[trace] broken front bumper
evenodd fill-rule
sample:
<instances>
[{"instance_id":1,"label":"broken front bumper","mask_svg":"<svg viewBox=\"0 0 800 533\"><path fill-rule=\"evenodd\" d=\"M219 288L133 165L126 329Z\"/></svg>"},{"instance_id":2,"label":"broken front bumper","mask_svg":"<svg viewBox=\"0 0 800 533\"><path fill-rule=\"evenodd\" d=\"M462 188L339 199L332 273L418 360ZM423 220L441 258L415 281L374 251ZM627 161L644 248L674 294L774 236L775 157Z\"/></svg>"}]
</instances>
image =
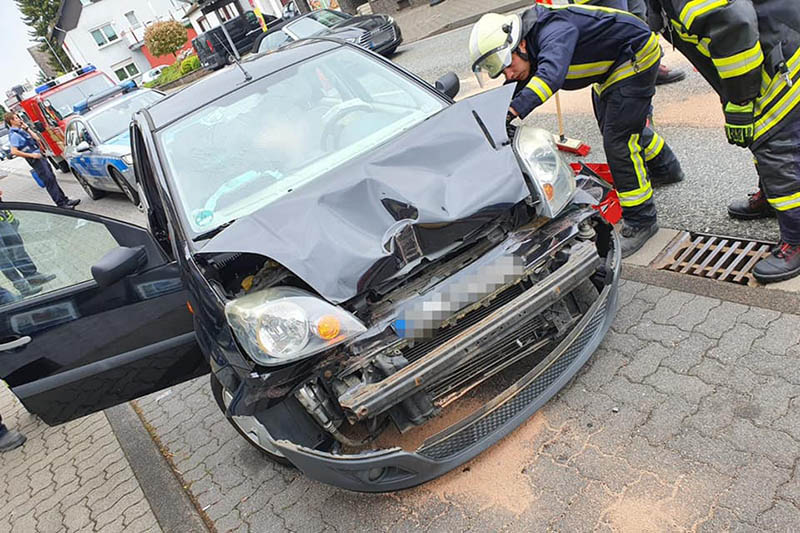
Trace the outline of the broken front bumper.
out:
<instances>
[{"instance_id":1,"label":"broken front bumper","mask_svg":"<svg viewBox=\"0 0 800 533\"><path fill-rule=\"evenodd\" d=\"M344 455L333 454L310 449L282 440L275 442L279 451L310 478L347 489L366 492L382 492L412 487L435 478L473 458L519 426L563 387L579 370L601 342L615 315L621 258L616 233L606 263L606 284L595 301L563 340L536 366L512 385L478 410L451 427L429 438L414 452L395 448ZM534 299L527 295L528 300L542 304L554 296L567 294L561 289L572 285L561 276L560 283L552 283L547 290L538 292ZM510 305L502 310L502 319L510 331L522 322L516 311L524 312L528 305ZM401 375L395 385L401 388L409 386L409 381ZM585 278L587 269L575 270L575 277ZM512 303L523 304L526 296L522 295Z\"/></svg>"}]
</instances>

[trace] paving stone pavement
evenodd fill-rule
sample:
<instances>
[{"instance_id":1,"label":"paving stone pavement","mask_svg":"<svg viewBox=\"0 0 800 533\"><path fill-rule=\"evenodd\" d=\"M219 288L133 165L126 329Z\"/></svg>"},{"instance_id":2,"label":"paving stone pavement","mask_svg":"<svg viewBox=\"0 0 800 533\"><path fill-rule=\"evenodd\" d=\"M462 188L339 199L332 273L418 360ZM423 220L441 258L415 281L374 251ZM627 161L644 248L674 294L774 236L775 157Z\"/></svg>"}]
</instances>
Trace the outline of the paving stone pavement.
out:
<instances>
[{"instance_id":1,"label":"paving stone pavement","mask_svg":"<svg viewBox=\"0 0 800 533\"><path fill-rule=\"evenodd\" d=\"M800 520L800 317L630 282L622 282L619 314L609 334L586 368L555 398L518 430L470 463L433 482L409 491L380 495L355 494L313 482L293 470L266 461L229 426L211 398L207 376L137 401L138 405L167 450L197 501L221 531L282 531L315 532L368 530L481 531L607 530L616 531L796 531Z\"/></svg>"},{"instance_id":2,"label":"paving stone pavement","mask_svg":"<svg viewBox=\"0 0 800 533\"><path fill-rule=\"evenodd\" d=\"M24 433L28 439L22 447L0 455L0 533L63 532L161 532L160 528L104 413L99 413L56 427L50 427L26 411L4 384L0 383L0 412L6 425Z\"/></svg>"}]
</instances>

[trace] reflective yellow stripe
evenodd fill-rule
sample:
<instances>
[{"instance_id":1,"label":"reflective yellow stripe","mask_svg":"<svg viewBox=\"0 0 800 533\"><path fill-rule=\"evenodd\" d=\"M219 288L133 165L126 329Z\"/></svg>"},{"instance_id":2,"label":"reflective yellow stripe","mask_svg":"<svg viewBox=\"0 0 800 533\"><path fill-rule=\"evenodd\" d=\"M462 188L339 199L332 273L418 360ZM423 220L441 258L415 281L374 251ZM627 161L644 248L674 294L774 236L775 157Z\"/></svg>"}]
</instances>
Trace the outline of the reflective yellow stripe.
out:
<instances>
[{"instance_id":1,"label":"reflective yellow stripe","mask_svg":"<svg viewBox=\"0 0 800 533\"><path fill-rule=\"evenodd\" d=\"M549 9L580 9L605 12L615 14L619 14L637 18L636 16L629 12L612 8L593 5L587 5L583 4L579 5L577 4L559 5L537 4L541 7Z\"/></svg>"},{"instance_id":2,"label":"reflective yellow stripe","mask_svg":"<svg viewBox=\"0 0 800 533\"><path fill-rule=\"evenodd\" d=\"M578 79L599 76L606 73L611 66L613 65L614 61L600 61L598 62L579 64L574 64L569 66L568 72L566 78L569 79Z\"/></svg>"},{"instance_id":3,"label":"reflective yellow stripe","mask_svg":"<svg viewBox=\"0 0 800 533\"><path fill-rule=\"evenodd\" d=\"M711 40L706 37L702 39L695 35L690 34L683 31L683 26L678 22L674 20L670 20L674 30L678 35L680 39L694 45L701 54L707 57L711 58L709 47Z\"/></svg>"},{"instance_id":4,"label":"reflective yellow stripe","mask_svg":"<svg viewBox=\"0 0 800 533\"><path fill-rule=\"evenodd\" d=\"M534 91L543 103L551 97L553 93L549 86L542 79L538 77L534 76L531 80L526 87Z\"/></svg>"},{"instance_id":5,"label":"reflective yellow stripe","mask_svg":"<svg viewBox=\"0 0 800 533\"><path fill-rule=\"evenodd\" d=\"M692 0L687 2L679 15L679 19L689 31L696 18L713 10L727 5L729 0Z\"/></svg>"},{"instance_id":6,"label":"reflective yellow stripe","mask_svg":"<svg viewBox=\"0 0 800 533\"><path fill-rule=\"evenodd\" d=\"M780 211L784 211L800 207L800 193L795 193L795 194L778 198L770 199L768 198L769 203L776 209Z\"/></svg>"},{"instance_id":7,"label":"reflective yellow stripe","mask_svg":"<svg viewBox=\"0 0 800 533\"><path fill-rule=\"evenodd\" d=\"M659 155L663 149L665 145L664 139L654 132L653 138L649 145L645 149L645 161L650 161Z\"/></svg>"},{"instance_id":8,"label":"reflective yellow stripe","mask_svg":"<svg viewBox=\"0 0 800 533\"><path fill-rule=\"evenodd\" d=\"M658 36L652 32L650 38L643 48L635 54L635 60L626 62L616 68L596 90L600 94L614 84L624 79L626 79L650 68L656 64L661 56L661 50L658 41Z\"/></svg>"},{"instance_id":9,"label":"reflective yellow stripe","mask_svg":"<svg viewBox=\"0 0 800 533\"><path fill-rule=\"evenodd\" d=\"M761 95L756 101L755 113L757 117L765 107L766 108L777 95L786 88L786 82L784 76L778 73L769 81L768 90ZM786 62L790 78L796 81L797 76L800 71L800 47L794 55ZM766 73L762 77L762 89L763 87L763 77Z\"/></svg>"},{"instance_id":10,"label":"reflective yellow stripe","mask_svg":"<svg viewBox=\"0 0 800 533\"><path fill-rule=\"evenodd\" d=\"M623 192L618 192L621 205L625 207L631 207L640 205L652 197L652 189L647 177L645 164L642 158L641 153L642 149L639 143L640 134L632 134L629 140L628 145L630 156L636 174L639 187L635 190Z\"/></svg>"},{"instance_id":11,"label":"reflective yellow stripe","mask_svg":"<svg viewBox=\"0 0 800 533\"><path fill-rule=\"evenodd\" d=\"M756 41L755 45L751 48L743 52L724 58L711 58L721 78L725 79L743 75L755 69L760 67L764 59L761 47L760 42Z\"/></svg>"},{"instance_id":12,"label":"reflective yellow stripe","mask_svg":"<svg viewBox=\"0 0 800 533\"><path fill-rule=\"evenodd\" d=\"M787 87L786 81L783 75L778 73L773 81L772 86L767 94L757 99L756 104L756 113L757 119L755 123L754 140L759 139L778 123L800 103L800 81L796 78L800 71L800 48L786 64L790 71L790 78L795 81L792 86L770 109L759 116L763 109L770 105L774 99Z\"/></svg>"},{"instance_id":13,"label":"reflective yellow stripe","mask_svg":"<svg viewBox=\"0 0 800 533\"><path fill-rule=\"evenodd\" d=\"M642 204L652 197L653 191L649 183L645 187L632 191L624 193L618 192L620 203L623 207L634 207Z\"/></svg>"},{"instance_id":14,"label":"reflective yellow stripe","mask_svg":"<svg viewBox=\"0 0 800 533\"><path fill-rule=\"evenodd\" d=\"M0 212L0 222L4 221L10 223L14 221L14 216L12 212L8 210L3 210L1 211Z\"/></svg>"}]
</instances>

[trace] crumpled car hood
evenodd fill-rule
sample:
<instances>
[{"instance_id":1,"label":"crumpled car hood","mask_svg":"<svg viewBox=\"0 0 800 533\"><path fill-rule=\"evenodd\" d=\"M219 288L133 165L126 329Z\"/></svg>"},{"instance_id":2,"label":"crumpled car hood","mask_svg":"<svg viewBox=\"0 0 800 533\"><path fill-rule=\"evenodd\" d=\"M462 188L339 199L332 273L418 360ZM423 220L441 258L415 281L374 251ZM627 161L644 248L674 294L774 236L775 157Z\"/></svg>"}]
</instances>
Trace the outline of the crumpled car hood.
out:
<instances>
[{"instance_id":1,"label":"crumpled car hood","mask_svg":"<svg viewBox=\"0 0 800 533\"><path fill-rule=\"evenodd\" d=\"M410 269L421 261L432 258L526 198L530 194L511 146L506 144L505 117L514 89L510 84L458 102L371 152L335 169L323 177L245 217L239 219L208 242L198 253L223 253L240 252L260 254L278 262L302 279L329 302L342 303L371 286Z\"/></svg>"}]
</instances>

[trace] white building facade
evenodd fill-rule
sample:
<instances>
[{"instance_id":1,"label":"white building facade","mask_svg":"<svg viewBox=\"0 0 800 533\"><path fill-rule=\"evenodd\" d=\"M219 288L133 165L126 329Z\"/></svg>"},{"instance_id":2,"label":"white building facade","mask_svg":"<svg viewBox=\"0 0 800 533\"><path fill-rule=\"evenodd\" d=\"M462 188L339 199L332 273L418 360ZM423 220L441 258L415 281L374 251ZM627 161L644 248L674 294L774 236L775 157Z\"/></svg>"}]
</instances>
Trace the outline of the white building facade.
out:
<instances>
[{"instance_id":1,"label":"white building facade","mask_svg":"<svg viewBox=\"0 0 800 533\"><path fill-rule=\"evenodd\" d=\"M62 6L62 10L71 9L72 15L69 27L62 29L57 24L54 33L73 63L81 65L92 64L109 75L116 81L139 80L141 74L152 68L152 57L143 49L144 45L143 36L145 27L152 22L171 19L182 21L189 6L179 0L64 0L64 4L72 3L72 6Z\"/></svg>"}]
</instances>

